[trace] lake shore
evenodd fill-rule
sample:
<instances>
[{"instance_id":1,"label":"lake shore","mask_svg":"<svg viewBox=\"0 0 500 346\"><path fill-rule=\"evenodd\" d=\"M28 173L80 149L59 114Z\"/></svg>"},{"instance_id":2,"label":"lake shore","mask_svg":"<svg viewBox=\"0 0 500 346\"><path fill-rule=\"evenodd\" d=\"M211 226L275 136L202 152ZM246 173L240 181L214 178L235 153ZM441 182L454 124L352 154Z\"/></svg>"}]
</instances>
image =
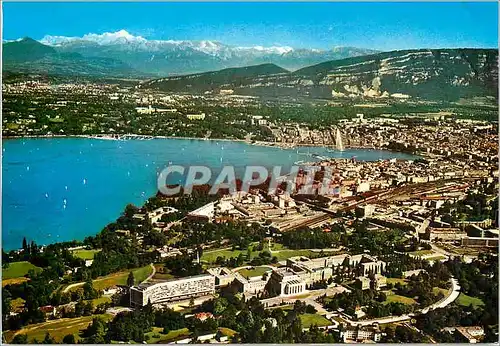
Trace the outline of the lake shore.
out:
<instances>
[{"instance_id":1,"label":"lake shore","mask_svg":"<svg viewBox=\"0 0 500 346\"><path fill-rule=\"evenodd\" d=\"M173 136L151 135L121 134L118 136L148 137L155 139L174 139L185 140L208 141L216 141L239 142L257 146L273 147L285 149L291 149L303 147L320 147L335 150L335 145L308 143L287 143L279 142L257 141L251 141L243 139L217 138L187 137ZM111 138L117 134L102 134L98 135L37 135L15 136L4 136L1 138L6 140L13 139L34 138L48 139L53 138L83 138L101 140L121 140L119 139ZM399 152L389 149L376 147L371 145L359 146L345 145L344 150L354 149L367 150L380 150L394 152ZM413 154L407 153L405 153L411 155Z\"/></svg>"}]
</instances>

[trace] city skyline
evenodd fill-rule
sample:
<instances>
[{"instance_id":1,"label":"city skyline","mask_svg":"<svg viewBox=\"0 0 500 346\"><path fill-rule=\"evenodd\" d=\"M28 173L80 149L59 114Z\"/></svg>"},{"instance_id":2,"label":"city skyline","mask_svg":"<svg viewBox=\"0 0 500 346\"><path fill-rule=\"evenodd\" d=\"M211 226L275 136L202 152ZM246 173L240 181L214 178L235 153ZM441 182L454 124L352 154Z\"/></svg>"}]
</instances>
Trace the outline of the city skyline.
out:
<instances>
[{"instance_id":1,"label":"city skyline","mask_svg":"<svg viewBox=\"0 0 500 346\"><path fill-rule=\"evenodd\" d=\"M266 3L144 3L35 3L4 3L4 40L14 40L26 36L40 41L47 35L53 36L82 37L89 34L100 35L124 30L131 35L149 40L211 40L234 46L280 46L328 50L335 47L348 46L388 51L392 50L422 48L456 48L460 47L475 48L498 48L498 6L496 2L482 3ZM77 13L78 17L67 20Z\"/></svg>"}]
</instances>

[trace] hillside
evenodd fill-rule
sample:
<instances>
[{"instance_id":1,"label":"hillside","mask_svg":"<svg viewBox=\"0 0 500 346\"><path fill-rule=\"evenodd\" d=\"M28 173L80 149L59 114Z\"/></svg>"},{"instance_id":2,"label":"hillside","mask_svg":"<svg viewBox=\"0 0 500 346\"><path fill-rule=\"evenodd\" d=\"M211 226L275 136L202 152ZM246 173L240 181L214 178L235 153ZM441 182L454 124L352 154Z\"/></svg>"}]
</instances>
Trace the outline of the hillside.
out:
<instances>
[{"instance_id":1,"label":"hillside","mask_svg":"<svg viewBox=\"0 0 500 346\"><path fill-rule=\"evenodd\" d=\"M231 69L225 70L223 79L211 79L214 73L205 75L201 78L196 78L196 86L188 88L192 84L193 75L149 81L141 86L170 91L204 91L222 88L233 88L236 92L244 95L307 96L326 98L355 98L359 97L376 98L419 98L433 100L455 100L479 96L497 96L498 80L498 52L493 49L439 49L437 50L409 50L388 52L327 62L307 67L293 72L263 73L243 78L236 76L230 77Z\"/></svg>"},{"instance_id":2,"label":"hillside","mask_svg":"<svg viewBox=\"0 0 500 346\"><path fill-rule=\"evenodd\" d=\"M232 89L246 86L251 83L260 78L265 78L280 75L287 75L288 71L274 64L262 64L258 65L238 68L230 68L217 71L158 79L146 82L141 84L141 88L153 88L168 91L195 92L202 92L207 90L226 89Z\"/></svg>"},{"instance_id":3,"label":"hillside","mask_svg":"<svg viewBox=\"0 0 500 346\"><path fill-rule=\"evenodd\" d=\"M77 53L60 53L54 48L43 44L30 38L25 38L17 41L9 42L3 44L3 72L28 73L69 76L113 77L127 77L127 78L144 76L144 73L140 73L121 61L109 58L89 57L84 57Z\"/></svg>"}]
</instances>

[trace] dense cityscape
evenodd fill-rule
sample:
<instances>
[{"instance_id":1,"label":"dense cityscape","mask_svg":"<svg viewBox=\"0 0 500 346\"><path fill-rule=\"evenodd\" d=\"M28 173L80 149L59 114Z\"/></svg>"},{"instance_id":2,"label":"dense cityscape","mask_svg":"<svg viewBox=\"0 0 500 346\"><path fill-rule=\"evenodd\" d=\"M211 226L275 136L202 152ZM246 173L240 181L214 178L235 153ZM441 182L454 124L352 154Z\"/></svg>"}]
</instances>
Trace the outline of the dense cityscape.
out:
<instances>
[{"instance_id":1,"label":"dense cityscape","mask_svg":"<svg viewBox=\"0 0 500 346\"><path fill-rule=\"evenodd\" d=\"M127 140L135 135L145 140L153 136L236 139L252 144L291 148L301 145L329 146L333 151L348 148L387 149L417 155L415 160L358 161L354 159L330 159L311 153L311 164L320 167L312 187L328 191L322 195L289 194L285 189L270 195L265 184L243 194L210 196L202 188L193 196L166 197L159 194L142 206L128 206L121 217L98 234L83 241L42 246L26 241L20 250L3 253L4 269L10 270L25 262L32 266L25 276L3 279L3 324L9 326L3 340L10 342L78 342L92 343L116 341L157 342L191 340L217 342L344 342L356 341L393 342L470 342L494 340L497 334L498 202L498 126L487 106L466 119L467 107L434 105L423 102L399 102L356 104L309 103L294 99L278 100L240 97L227 92L216 95L195 95L148 92L117 84L59 84L35 81L4 83L3 136L82 136L99 139ZM82 333L64 335L38 334L34 331L45 324L81 324ZM318 124L318 115L301 122L283 118L283 109L290 113L333 114L339 106L345 109L339 118L328 117L332 124ZM320 173L328 167L334 174L326 183ZM295 181L298 187L306 181L302 172Z\"/></svg>"}]
</instances>

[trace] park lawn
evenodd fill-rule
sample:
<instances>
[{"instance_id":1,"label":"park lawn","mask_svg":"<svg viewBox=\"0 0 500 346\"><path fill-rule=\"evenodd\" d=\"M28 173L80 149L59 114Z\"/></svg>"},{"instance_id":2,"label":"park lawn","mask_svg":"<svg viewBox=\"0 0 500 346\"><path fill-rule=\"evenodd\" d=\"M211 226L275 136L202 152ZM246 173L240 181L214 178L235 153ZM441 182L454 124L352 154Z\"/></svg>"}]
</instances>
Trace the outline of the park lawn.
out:
<instances>
[{"instance_id":1,"label":"park lawn","mask_svg":"<svg viewBox=\"0 0 500 346\"><path fill-rule=\"evenodd\" d=\"M433 287L433 291L434 295L438 295L439 292L441 292L446 296L448 295L449 289L441 288L437 287Z\"/></svg>"},{"instance_id":2,"label":"park lawn","mask_svg":"<svg viewBox=\"0 0 500 346\"><path fill-rule=\"evenodd\" d=\"M434 256L430 257L424 259L430 261L436 261L436 260L440 261L441 260L446 259L446 257L441 255L436 255L438 256Z\"/></svg>"},{"instance_id":3,"label":"park lawn","mask_svg":"<svg viewBox=\"0 0 500 346\"><path fill-rule=\"evenodd\" d=\"M20 284L24 282L29 281L29 279L25 277L20 277L16 278L6 279L2 280L2 287L4 287L8 285L13 285Z\"/></svg>"},{"instance_id":4,"label":"park lawn","mask_svg":"<svg viewBox=\"0 0 500 346\"><path fill-rule=\"evenodd\" d=\"M405 285L407 285L407 281L405 279L397 278L387 278L387 284L392 283L394 286L397 283L399 283L404 286Z\"/></svg>"},{"instance_id":5,"label":"park lawn","mask_svg":"<svg viewBox=\"0 0 500 346\"><path fill-rule=\"evenodd\" d=\"M241 254L246 257L247 251L245 250L241 250L235 249L237 250L225 249L222 249L218 250L213 250L208 252L204 252L202 255L201 260L202 261L209 263L215 263L218 256L227 258L226 259L238 257L240 253ZM258 255L258 252L252 252L251 256L252 258Z\"/></svg>"},{"instance_id":6,"label":"park lawn","mask_svg":"<svg viewBox=\"0 0 500 346\"><path fill-rule=\"evenodd\" d=\"M42 268L36 266L26 261L22 261L18 262L13 262L9 264L8 268L2 269L2 280L23 277L27 274L28 274L28 271L32 269L36 272L41 272Z\"/></svg>"},{"instance_id":7,"label":"park lawn","mask_svg":"<svg viewBox=\"0 0 500 346\"><path fill-rule=\"evenodd\" d=\"M384 305L392 302L397 303L402 303L407 305L411 305L416 304L416 301L412 298L407 297L395 294L389 294L391 295L387 295L387 297L385 301L383 303Z\"/></svg>"},{"instance_id":8,"label":"park lawn","mask_svg":"<svg viewBox=\"0 0 500 346\"><path fill-rule=\"evenodd\" d=\"M237 332L229 328L223 327L219 327L218 330L224 335L229 337L233 337Z\"/></svg>"},{"instance_id":9,"label":"park lawn","mask_svg":"<svg viewBox=\"0 0 500 346\"><path fill-rule=\"evenodd\" d=\"M299 315L299 317L302 323L303 328L308 328L312 325L321 326L328 326L332 324L333 323L321 315L315 314L306 314L308 313Z\"/></svg>"},{"instance_id":10,"label":"park lawn","mask_svg":"<svg viewBox=\"0 0 500 346\"><path fill-rule=\"evenodd\" d=\"M278 252L273 252L272 255L277 257L279 262L280 261L285 260L289 258L298 256L311 257L318 256L319 252L308 250L310 249L298 249L294 250L292 249L288 249L286 250L281 250ZM333 251L325 250L324 253L325 256L329 256L329 252L337 253L337 251Z\"/></svg>"},{"instance_id":11,"label":"park lawn","mask_svg":"<svg viewBox=\"0 0 500 346\"><path fill-rule=\"evenodd\" d=\"M92 300L93 306L98 306L100 304L107 303L111 303L111 298L107 296L102 296L98 298Z\"/></svg>"},{"instance_id":12,"label":"park lawn","mask_svg":"<svg viewBox=\"0 0 500 346\"><path fill-rule=\"evenodd\" d=\"M484 302L479 298L469 296L463 293L460 293L457 299L457 303L460 305L465 306L469 306L472 304L473 307L476 308L479 306L483 306L484 304Z\"/></svg>"},{"instance_id":13,"label":"park lawn","mask_svg":"<svg viewBox=\"0 0 500 346\"><path fill-rule=\"evenodd\" d=\"M308 249L288 249L281 244L272 244L272 250L271 255L277 257L278 261L286 260L286 259L297 256L301 256L310 257L319 253L315 252ZM246 261L247 250L241 250L221 249L219 250L214 250L208 251L203 253L201 260L207 263L214 263L219 256L224 257L227 259L234 257L238 257L241 253L245 258ZM251 251L251 258L257 257L261 251ZM264 244L264 250L262 251L267 251L268 246ZM329 250L325 250L325 255L328 255Z\"/></svg>"},{"instance_id":14,"label":"park lawn","mask_svg":"<svg viewBox=\"0 0 500 346\"><path fill-rule=\"evenodd\" d=\"M95 254L101 251L100 249L89 249L91 250L84 249L80 249L78 250L74 250L72 251L74 256L80 258L84 260L90 260L94 259Z\"/></svg>"},{"instance_id":15,"label":"park lawn","mask_svg":"<svg viewBox=\"0 0 500 346\"><path fill-rule=\"evenodd\" d=\"M93 281L94 289L102 290L116 285L126 285L128 276L130 271L124 271L112 274L111 274L102 278L99 278ZM143 281L152 273L152 269L150 265L148 265L143 267L132 270L135 280L135 284L138 284Z\"/></svg>"},{"instance_id":16,"label":"park lawn","mask_svg":"<svg viewBox=\"0 0 500 346\"><path fill-rule=\"evenodd\" d=\"M127 279L130 271L122 271L116 273L110 274L106 276L100 277L94 280L93 281L93 287L97 290L103 290L117 285L121 285L125 286L127 283ZM132 271L134 275L135 281L135 285L143 281L152 273L152 269L150 265L148 265L143 267L134 269ZM84 282L82 282L72 287L70 291L75 290L84 284Z\"/></svg>"},{"instance_id":17,"label":"park lawn","mask_svg":"<svg viewBox=\"0 0 500 346\"><path fill-rule=\"evenodd\" d=\"M107 321L111 320L114 316L107 314L102 315L85 316L77 318L66 318L48 321L41 323L30 325L18 331L14 331L5 333L6 341L9 342L13 339L16 334L27 334L30 344L35 339L41 342L44 338L47 331L59 344L67 334L73 334L78 341L79 337L79 331L86 329L94 317L101 317Z\"/></svg>"},{"instance_id":18,"label":"park lawn","mask_svg":"<svg viewBox=\"0 0 500 346\"><path fill-rule=\"evenodd\" d=\"M150 337L150 339L146 342L149 344L153 344L161 342L161 343L165 343L173 340L183 336L188 336L190 333L188 329L186 328L170 331L166 334L162 334L163 328L153 327L153 330L150 332L144 334ZM155 337L155 336L159 336L160 337Z\"/></svg>"},{"instance_id":19,"label":"park lawn","mask_svg":"<svg viewBox=\"0 0 500 346\"><path fill-rule=\"evenodd\" d=\"M410 255L419 256L429 255L434 253L434 251L432 250L416 250L418 251L409 252Z\"/></svg>"},{"instance_id":20,"label":"park lawn","mask_svg":"<svg viewBox=\"0 0 500 346\"><path fill-rule=\"evenodd\" d=\"M245 268L238 271L239 275L240 274L244 277L250 277L261 276L265 273L271 270L271 269L267 267L260 266L258 267L254 267L254 269L247 269Z\"/></svg>"}]
</instances>

